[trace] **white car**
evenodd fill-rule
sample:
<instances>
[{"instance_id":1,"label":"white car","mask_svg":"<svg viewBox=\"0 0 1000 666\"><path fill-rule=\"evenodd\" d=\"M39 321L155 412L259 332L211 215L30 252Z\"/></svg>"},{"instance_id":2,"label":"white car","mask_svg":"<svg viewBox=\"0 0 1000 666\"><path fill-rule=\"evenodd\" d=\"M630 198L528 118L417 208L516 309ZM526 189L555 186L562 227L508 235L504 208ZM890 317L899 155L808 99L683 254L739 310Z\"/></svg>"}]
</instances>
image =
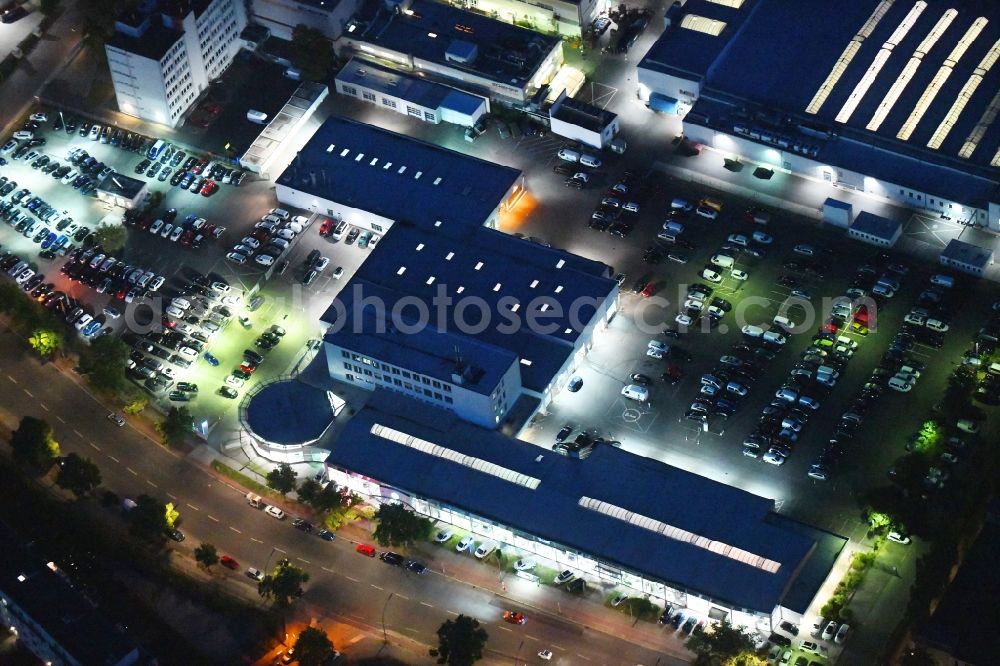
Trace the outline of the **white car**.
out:
<instances>
[{"instance_id":1,"label":"white car","mask_svg":"<svg viewBox=\"0 0 1000 666\"><path fill-rule=\"evenodd\" d=\"M246 255L236 252L231 252L226 255L226 259L234 263L241 265L246 263L247 257Z\"/></svg>"},{"instance_id":2,"label":"white car","mask_svg":"<svg viewBox=\"0 0 1000 666\"><path fill-rule=\"evenodd\" d=\"M463 537L460 541L456 546L456 552L464 552L472 547L474 543L474 538L470 535L466 535L468 536Z\"/></svg>"},{"instance_id":3,"label":"white car","mask_svg":"<svg viewBox=\"0 0 1000 666\"><path fill-rule=\"evenodd\" d=\"M156 219L149 228L149 232L152 234L156 234L160 231L164 224L163 219Z\"/></svg>"},{"instance_id":4,"label":"white car","mask_svg":"<svg viewBox=\"0 0 1000 666\"><path fill-rule=\"evenodd\" d=\"M13 134L12 138L19 141L29 141L34 138L34 134L29 131L18 131Z\"/></svg>"},{"instance_id":5,"label":"white car","mask_svg":"<svg viewBox=\"0 0 1000 666\"><path fill-rule=\"evenodd\" d=\"M260 242L256 239L248 236L243 238L240 242L241 244L249 247L257 250L260 246Z\"/></svg>"},{"instance_id":6,"label":"white car","mask_svg":"<svg viewBox=\"0 0 1000 666\"><path fill-rule=\"evenodd\" d=\"M805 256L815 256L816 250L813 246L806 244L798 244L792 249L796 253Z\"/></svg>"},{"instance_id":7,"label":"white car","mask_svg":"<svg viewBox=\"0 0 1000 666\"><path fill-rule=\"evenodd\" d=\"M820 637L823 640L828 641L833 639L836 634L838 626L836 622L831 620L825 625L822 633Z\"/></svg>"},{"instance_id":8,"label":"white car","mask_svg":"<svg viewBox=\"0 0 1000 666\"><path fill-rule=\"evenodd\" d=\"M911 541L910 537L904 533L897 531L893 530L888 532L886 538L890 541L904 545L908 545Z\"/></svg>"},{"instance_id":9,"label":"white car","mask_svg":"<svg viewBox=\"0 0 1000 666\"><path fill-rule=\"evenodd\" d=\"M277 238L287 241L292 241L295 237L295 232L290 229L282 229L277 232Z\"/></svg>"},{"instance_id":10,"label":"white car","mask_svg":"<svg viewBox=\"0 0 1000 666\"><path fill-rule=\"evenodd\" d=\"M754 231L752 235L754 241L764 244L771 244L773 241L773 237L769 234L762 231Z\"/></svg>"},{"instance_id":11,"label":"white car","mask_svg":"<svg viewBox=\"0 0 1000 666\"><path fill-rule=\"evenodd\" d=\"M840 644L844 643L851 627L846 623L845 623L840 626L834 638L835 643Z\"/></svg>"},{"instance_id":12,"label":"white car","mask_svg":"<svg viewBox=\"0 0 1000 666\"><path fill-rule=\"evenodd\" d=\"M156 291L164 284L165 280L164 276L156 276L152 278L148 285L148 289L151 291Z\"/></svg>"},{"instance_id":13,"label":"white car","mask_svg":"<svg viewBox=\"0 0 1000 666\"><path fill-rule=\"evenodd\" d=\"M170 304L182 310L186 310L190 309L191 305L189 301L181 297L177 297L173 299Z\"/></svg>"},{"instance_id":14,"label":"white car","mask_svg":"<svg viewBox=\"0 0 1000 666\"><path fill-rule=\"evenodd\" d=\"M904 316L904 322L916 326L923 326L927 320L925 316L917 314L911 312Z\"/></svg>"},{"instance_id":15,"label":"white car","mask_svg":"<svg viewBox=\"0 0 1000 666\"><path fill-rule=\"evenodd\" d=\"M943 333L949 330L949 325L940 320L934 319L927 319L925 324L927 328L931 329L931 330Z\"/></svg>"},{"instance_id":16,"label":"white car","mask_svg":"<svg viewBox=\"0 0 1000 666\"><path fill-rule=\"evenodd\" d=\"M344 273L344 268L339 266L333 271L332 276L335 279L341 279Z\"/></svg>"},{"instance_id":17,"label":"white car","mask_svg":"<svg viewBox=\"0 0 1000 666\"><path fill-rule=\"evenodd\" d=\"M727 239L728 242L739 246L746 247L749 245L749 241L745 235L739 234L730 234Z\"/></svg>"},{"instance_id":18,"label":"white car","mask_svg":"<svg viewBox=\"0 0 1000 666\"><path fill-rule=\"evenodd\" d=\"M773 451L768 451L762 456L762 460L767 463L777 466L784 464L785 458L779 454Z\"/></svg>"},{"instance_id":19,"label":"white car","mask_svg":"<svg viewBox=\"0 0 1000 666\"><path fill-rule=\"evenodd\" d=\"M718 273L712 269L705 267L700 273L700 277L710 282L715 283L722 283L722 276Z\"/></svg>"},{"instance_id":20,"label":"white car","mask_svg":"<svg viewBox=\"0 0 1000 666\"><path fill-rule=\"evenodd\" d=\"M669 351L669 346L662 342L657 340L650 340L647 345L648 349L652 350L656 350L664 354Z\"/></svg>"},{"instance_id":21,"label":"white car","mask_svg":"<svg viewBox=\"0 0 1000 666\"><path fill-rule=\"evenodd\" d=\"M182 234L184 233L184 228L180 226L176 226L170 235L168 239L172 242L177 242Z\"/></svg>"},{"instance_id":22,"label":"white car","mask_svg":"<svg viewBox=\"0 0 1000 666\"><path fill-rule=\"evenodd\" d=\"M262 254L255 257L255 262L263 266L271 266L274 262L274 257L264 254Z\"/></svg>"},{"instance_id":23,"label":"white car","mask_svg":"<svg viewBox=\"0 0 1000 666\"><path fill-rule=\"evenodd\" d=\"M178 353L183 356L192 359L198 358L198 352L192 348L185 346L183 346L178 349Z\"/></svg>"},{"instance_id":24,"label":"white car","mask_svg":"<svg viewBox=\"0 0 1000 666\"><path fill-rule=\"evenodd\" d=\"M85 314L75 323L75 327L77 330L81 330L93 321L93 316L89 314Z\"/></svg>"},{"instance_id":25,"label":"white car","mask_svg":"<svg viewBox=\"0 0 1000 666\"><path fill-rule=\"evenodd\" d=\"M311 223L311 217L307 216L299 215L295 215L288 224L291 227L292 224L298 225L302 228L295 233L300 233L302 229L307 228Z\"/></svg>"},{"instance_id":26,"label":"white car","mask_svg":"<svg viewBox=\"0 0 1000 666\"><path fill-rule=\"evenodd\" d=\"M161 238L168 238L174 227L173 225L168 223L163 228L160 233Z\"/></svg>"},{"instance_id":27,"label":"white car","mask_svg":"<svg viewBox=\"0 0 1000 666\"><path fill-rule=\"evenodd\" d=\"M736 269L731 269L731 277L739 281L747 281L749 276L748 273L742 270Z\"/></svg>"},{"instance_id":28,"label":"white car","mask_svg":"<svg viewBox=\"0 0 1000 666\"><path fill-rule=\"evenodd\" d=\"M718 215L718 211L713 208L706 206L698 206L695 211L698 216L704 217L708 219L713 220L717 219Z\"/></svg>"},{"instance_id":29,"label":"white car","mask_svg":"<svg viewBox=\"0 0 1000 666\"><path fill-rule=\"evenodd\" d=\"M90 130L89 136L90 140L95 141L99 139L102 130L102 126L98 124L94 124Z\"/></svg>"},{"instance_id":30,"label":"white car","mask_svg":"<svg viewBox=\"0 0 1000 666\"><path fill-rule=\"evenodd\" d=\"M692 325L693 321L692 317L684 313L680 313L675 317L675 321L678 325L687 327Z\"/></svg>"},{"instance_id":31,"label":"white car","mask_svg":"<svg viewBox=\"0 0 1000 666\"><path fill-rule=\"evenodd\" d=\"M224 282L219 281L215 281L211 283L211 289L224 293L228 293L231 289L230 285Z\"/></svg>"},{"instance_id":32,"label":"white car","mask_svg":"<svg viewBox=\"0 0 1000 666\"><path fill-rule=\"evenodd\" d=\"M602 165L602 161L598 158L594 156L587 154L582 154L579 160L580 164L592 168L600 168Z\"/></svg>"},{"instance_id":33,"label":"white car","mask_svg":"<svg viewBox=\"0 0 1000 666\"><path fill-rule=\"evenodd\" d=\"M226 377L225 383L235 388L240 388L244 385L245 381L241 378L234 375L230 375Z\"/></svg>"},{"instance_id":34,"label":"white car","mask_svg":"<svg viewBox=\"0 0 1000 666\"><path fill-rule=\"evenodd\" d=\"M496 543L489 541L485 541L476 550L474 554L477 559L483 559L487 557L495 551L497 547Z\"/></svg>"},{"instance_id":35,"label":"white car","mask_svg":"<svg viewBox=\"0 0 1000 666\"><path fill-rule=\"evenodd\" d=\"M185 311L175 306L171 305L165 309L165 313L169 316L178 319L182 319L185 315Z\"/></svg>"},{"instance_id":36,"label":"white car","mask_svg":"<svg viewBox=\"0 0 1000 666\"><path fill-rule=\"evenodd\" d=\"M537 656L544 661L549 661L553 658L553 653L549 650L545 649L538 652Z\"/></svg>"},{"instance_id":37,"label":"white car","mask_svg":"<svg viewBox=\"0 0 1000 666\"><path fill-rule=\"evenodd\" d=\"M638 202L628 202L622 205L622 210L628 212L635 213L635 214L639 213L640 209Z\"/></svg>"},{"instance_id":38,"label":"white car","mask_svg":"<svg viewBox=\"0 0 1000 666\"><path fill-rule=\"evenodd\" d=\"M664 359L664 353L658 349L654 348L648 348L646 354L649 357L655 359Z\"/></svg>"},{"instance_id":39,"label":"white car","mask_svg":"<svg viewBox=\"0 0 1000 666\"><path fill-rule=\"evenodd\" d=\"M35 275L35 271L31 268L27 268L17 275L15 282L20 285L25 283Z\"/></svg>"},{"instance_id":40,"label":"white car","mask_svg":"<svg viewBox=\"0 0 1000 666\"><path fill-rule=\"evenodd\" d=\"M529 571L533 569L538 565L535 559L529 558L521 558L515 562L514 566L517 571Z\"/></svg>"},{"instance_id":41,"label":"white car","mask_svg":"<svg viewBox=\"0 0 1000 666\"><path fill-rule=\"evenodd\" d=\"M40 123L44 123L48 122L48 118L46 113L42 112L37 112L30 115L30 120L36 122Z\"/></svg>"},{"instance_id":42,"label":"white car","mask_svg":"<svg viewBox=\"0 0 1000 666\"><path fill-rule=\"evenodd\" d=\"M958 429L971 434L976 434L979 430L979 425L975 422L971 420L967 419L962 419L957 421L956 425Z\"/></svg>"},{"instance_id":43,"label":"white car","mask_svg":"<svg viewBox=\"0 0 1000 666\"><path fill-rule=\"evenodd\" d=\"M283 520L286 515L282 510L277 507L269 505L263 510L266 514L278 520Z\"/></svg>"}]
</instances>

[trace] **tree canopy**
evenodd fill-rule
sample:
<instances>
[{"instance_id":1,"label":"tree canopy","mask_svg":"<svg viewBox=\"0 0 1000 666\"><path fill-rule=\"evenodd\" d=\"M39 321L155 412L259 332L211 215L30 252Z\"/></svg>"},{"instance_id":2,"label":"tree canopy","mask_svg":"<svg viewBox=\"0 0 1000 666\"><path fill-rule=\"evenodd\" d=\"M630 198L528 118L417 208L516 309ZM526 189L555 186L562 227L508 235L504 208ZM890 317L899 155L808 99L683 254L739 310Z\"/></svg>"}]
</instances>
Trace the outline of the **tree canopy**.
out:
<instances>
[{"instance_id":1,"label":"tree canopy","mask_svg":"<svg viewBox=\"0 0 1000 666\"><path fill-rule=\"evenodd\" d=\"M326 633L322 629L315 627L306 627L299 635L294 646L294 655L300 666L321 666L330 656L334 650L333 644Z\"/></svg>"},{"instance_id":2,"label":"tree canopy","mask_svg":"<svg viewBox=\"0 0 1000 666\"><path fill-rule=\"evenodd\" d=\"M48 359L60 349L63 343L63 339L62 334L57 331L46 328L39 328L32 332L28 339L29 344L39 355L42 359Z\"/></svg>"},{"instance_id":3,"label":"tree canopy","mask_svg":"<svg viewBox=\"0 0 1000 666\"><path fill-rule=\"evenodd\" d=\"M339 489L332 482L324 486L312 479L308 479L299 486L297 493L300 501L311 506L319 512L323 513L340 508L344 503L344 498Z\"/></svg>"},{"instance_id":4,"label":"tree canopy","mask_svg":"<svg viewBox=\"0 0 1000 666\"><path fill-rule=\"evenodd\" d=\"M80 362L81 371L86 375L93 386L100 390L112 392L121 392L128 384L125 373L130 349L118 336L100 336L92 342L89 347L81 353Z\"/></svg>"},{"instance_id":5,"label":"tree canopy","mask_svg":"<svg viewBox=\"0 0 1000 666\"><path fill-rule=\"evenodd\" d=\"M378 523L374 532L374 537L381 546L397 546L411 543L426 537L432 527L432 521L417 514L400 503L388 503L381 505L374 517Z\"/></svg>"},{"instance_id":6,"label":"tree canopy","mask_svg":"<svg viewBox=\"0 0 1000 666\"><path fill-rule=\"evenodd\" d=\"M102 478L99 468L91 459L82 457L75 453L71 453L61 460L56 479L57 485L70 491L77 497L83 497L91 493L100 485Z\"/></svg>"},{"instance_id":7,"label":"tree canopy","mask_svg":"<svg viewBox=\"0 0 1000 666\"><path fill-rule=\"evenodd\" d=\"M219 556L216 547L210 543L202 543L196 547L193 554L196 561L207 569L219 562Z\"/></svg>"},{"instance_id":8,"label":"tree canopy","mask_svg":"<svg viewBox=\"0 0 1000 666\"><path fill-rule=\"evenodd\" d=\"M313 28L300 24L294 28L292 38L293 61L296 67L302 74L303 79L322 82L328 79L333 69L335 61L335 56L332 44L321 32Z\"/></svg>"},{"instance_id":9,"label":"tree canopy","mask_svg":"<svg viewBox=\"0 0 1000 666\"><path fill-rule=\"evenodd\" d=\"M13 450L13 458L18 463L35 469L43 473L48 471L56 461L60 454L60 449L50 425L44 420L29 416L25 416L21 420L19 426L11 435L10 443Z\"/></svg>"},{"instance_id":10,"label":"tree canopy","mask_svg":"<svg viewBox=\"0 0 1000 666\"><path fill-rule=\"evenodd\" d=\"M97 241L108 254L117 253L124 248L127 240L127 231L123 224L112 224L106 223L100 225L96 230Z\"/></svg>"},{"instance_id":11,"label":"tree canopy","mask_svg":"<svg viewBox=\"0 0 1000 666\"><path fill-rule=\"evenodd\" d=\"M293 599L299 597L303 591L301 586L309 580L309 574L303 570L291 564L287 558L283 558L276 565L271 574L267 575L258 587L259 594L266 599L272 599L275 606L280 607L287 607Z\"/></svg>"},{"instance_id":12,"label":"tree canopy","mask_svg":"<svg viewBox=\"0 0 1000 666\"><path fill-rule=\"evenodd\" d=\"M136 506L129 513L131 521L131 531L134 535L153 540L162 539L170 525L168 521L166 505L153 497L143 494L136 499Z\"/></svg>"},{"instance_id":13,"label":"tree canopy","mask_svg":"<svg viewBox=\"0 0 1000 666\"><path fill-rule=\"evenodd\" d=\"M470 666L483 657L483 651L488 640L488 634L476 619L463 615L459 615L453 620L449 619L442 624L437 631L438 641L438 647L436 651L431 650L431 656L437 656L437 663L449 666Z\"/></svg>"},{"instance_id":14,"label":"tree canopy","mask_svg":"<svg viewBox=\"0 0 1000 666\"><path fill-rule=\"evenodd\" d=\"M688 649L698 655L696 663L708 665L737 666L743 665L750 666L756 666L757 662L753 661L757 657L753 639L751 633L743 626L735 627L725 622L716 622L704 631L695 632L687 640L685 644Z\"/></svg>"},{"instance_id":15,"label":"tree canopy","mask_svg":"<svg viewBox=\"0 0 1000 666\"><path fill-rule=\"evenodd\" d=\"M277 467L269 471L266 476L266 485L284 495L292 491L295 487L295 482L297 474L288 463L280 463Z\"/></svg>"},{"instance_id":16,"label":"tree canopy","mask_svg":"<svg viewBox=\"0 0 1000 666\"><path fill-rule=\"evenodd\" d=\"M171 407L168 412L165 418L158 423L156 427L162 438L164 444L171 446L180 446L185 443L189 434L191 433L193 425L193 418L187 407L182 406L180 407Z\"/></svg>"}]
</instances>

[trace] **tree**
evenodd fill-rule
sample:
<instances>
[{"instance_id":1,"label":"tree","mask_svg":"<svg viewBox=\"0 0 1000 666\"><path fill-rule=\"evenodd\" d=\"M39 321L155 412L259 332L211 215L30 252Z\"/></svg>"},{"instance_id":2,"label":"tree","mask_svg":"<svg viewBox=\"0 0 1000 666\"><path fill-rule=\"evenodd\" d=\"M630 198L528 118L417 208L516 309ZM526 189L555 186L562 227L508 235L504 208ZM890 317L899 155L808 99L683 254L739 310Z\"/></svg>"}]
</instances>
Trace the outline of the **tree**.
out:
<instances>
[{"instance_id":1,"label":"tree","mask_svg":"<svg viewBox=\"0 0 1000 666\"><path fill-rule=\"evenodd\" d=\"M288 463L280 463L277 467L268 472L266 479L267 486L279 492L283 495L295 489L295 482L297 474Z\"/></svg>"},{"instance_id":2,"label":"tree","mask_svg":"<svg viewBox=\"0 0 1000 666\"><path fill-rule=\"evenodd\" d=\"M482 658L484 648L488 640L488 634L480 625L476 619L464 615L460 615L453 620L449 619L441 625L437 631L438 639L438 649L431 651L431 656L437 656L437 663L452 666L470 666Z\"/></svg>"},{"instance_id":3,"label":"tree","mask_svg":"<svg viewBox=\"0 0 1000 666\"><path fill-rule=\"evenodd\" d=\"M287 607L293 598L300 597L303 591L301 586L309 580L309 574L291 564L288 558L284 558L277 563L273 572L265 577L258 587L259 594L266 599L273 599L274 605L280 608Z\"/></svg>"},{"instance_id":4,"label":"tree","mask_svg":"<svg viewBox=\"0 0 1000 666\"><path fill-rule=\"evenodd\" d=\"M56 480L57 485L72 492L78 498L88 495L100 485L102 479L99 468L91 459L82 457L75 453L71 453L61 461Z\"/></svg>"},{"instance_id":5,"label":"tree","mask_svg":"<svg viewBox=\"0 0 1000 666\"><path fill-rule=\"evenodd\" d=\"M219 562L219 558L216 547L210 543L201 543L194 551L194 557L198 564L207 569Z\"/></svg>"},{"instance_id":6,"label":"tree","mask_svg":"<svg viewBox=\"0 0 1000 666\"><path fill-rule=\"evenodd\" d=\"M171 407L168 412L165 418L156 425L157 430L160 434L164 444L172 446L179 446L184 444L193 427L193 418L187 407L181 407Z\"/></svg>"},{"instance_id":7,"label":"tree","mask_svg":"<svg viewBox=\"0 0 1000 666\"><path fill-rule=\"evenodd\" d=\"M18 428L11 435L10 441L13 451L14 460L20 464L34 468L43 473L48 471L56 461L60 454L60 448L56 441L51 427L46 421L25 415L21 420Z\"/></svg>"},{"instance_id":8,"label":"tree","mask_svg":"<svg viewBox=\"0 0 1000 666\"><path fill-rule=\"evenodd\" d=\"M44 359L50 358L62 345L63 341L62 335L57 331L49 329L36 329L28 339L30 346Z\"/></svg>"},{"instance_id":9,"label":"tree","mask_svg":"<svg viewBox=\"0 0 1000 666\"><path fill-rule=\"evenodd\" d=\"M145 397L141 396L130 401L123 406L123 412L127 415L136 415L142 412L148 404L149 400Z\"/></svg>"},{"instance_id":10,"label":"tree","mask_svg":"<svg viewBox=\"0 0 1000 666\"><path fill-rule=\"evenodd\" d=\"M40 10L43 15L49 16L53 14L58 8L60 0L41 0L40 6Z\"/></svg>"},{"instance_id":11,"label":"tree","mask_svg":"<svg viewBox=\"0 0 1000 666\"><path fill-rule=\"evenodd\" d=\"M136 505L129 513L131 520L131 530L134 535L149 539L155 539L162 538L169 526L166 507L161 501L144 494L136 498Z\"/></svg>"},{"instance_id":12,"label":"tree","mask_svg":"<svg viewBox=\"0 0 1000 666\"><path fill-rule=\"evenodd\" d=\"M685 645L690 650L698 655L697 663L707 664L754 663L753 661L747 662L733 662L738 656L756 653L751 633L743 626L735 627L725 622L719 622L708 627L705 631L694 633L687 640Z\"/></svg>"},{"instance_id":13,"label":"tree","mask_svg":"<svg viewBox=\"0 0 1000 666\"><path fill-rule=\"evenodd\" d=\"M104 251L109 254L115 254L125 247L127 239L127 231L123 224L112 224L106 223L100 225L96 230L97 242L102 246Z\"/></svg>"},{"instance_id":14,"label":"tree","mask_svg":"<svg viewBox=\"0 0 1000 666\"><path fill-rule=\"evenodd\" d=\"M397 546L410 543L425 538L431 529L432 522L428 519L415 513L400 503L382 504L374 516L378 523L374 532L374 537L381 546Z\"/></svg>"},{"instance_id":15,"label":"tree","mask_svg":"<svg viewBox=\"0 0 1000 666\"><path fill-rule=\"evenodd\" d=\"M80 364L81 372L86 375L93 386L101 391L119 392L125 389L128 385L125 372L130 350L128 346L118 336L101 336L92 342L90 346L81 353Z\"/></svg>"},{"instance_id":16,"label":"tree","mask_svg":"<svg viewBox=\"0 0 1000 666\"><path fill-rule=\"evenodd\" d=\"M320 31L301 24L294 28L292 38L293 61L296 67L301 72L304 79L312 81L325 81L329 77L335 62L335 56L332 44Z\"/></svg>"},{"instance_id":17,"label":"tree","mask_svg":"<svg viewBox=\"0 0 1000 666\"><path fill-rule=\"evenodd\" d=\"M294 654L297 661L301 666L319 666L325 662L334 651L334 647L328 636L322 629L315 627L307 627L299 634L294 646Z\"/></svg>"},{"instance_id":18,"label":"tree","mask_svg":"<svg viewBox=\"0 0 1000 666\"><path fill-rule=\"evenodd\" d=\"M124 0L82 0L80 6L83 12L83 23L85 33L94 37L102 45L101 51L103 51L103 42L112 35L114 31L113 27L115 18L119 16L126 3Z\"/></svg>"},{"instance_id":19,"label":"tree","mask_svg":"<svg viewBox=\"0 0 1000 666\"><path fill-rule=\"evenodd\" d=\"M330 483L325 486L314 480L308 479L299 486L297 493L299 501L309 505L321 513L328 512L341 507L344 503L343 497L336 486Z\"/></svg>"}]
</instances>

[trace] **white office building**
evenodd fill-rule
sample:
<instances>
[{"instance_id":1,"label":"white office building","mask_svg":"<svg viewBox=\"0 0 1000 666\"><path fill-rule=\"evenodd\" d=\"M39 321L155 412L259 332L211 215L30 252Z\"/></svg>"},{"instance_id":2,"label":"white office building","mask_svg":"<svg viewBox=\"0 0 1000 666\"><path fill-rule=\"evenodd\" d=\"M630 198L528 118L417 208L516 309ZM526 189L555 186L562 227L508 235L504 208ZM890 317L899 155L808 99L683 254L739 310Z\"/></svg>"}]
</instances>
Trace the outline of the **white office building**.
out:
<instances>
[{"instance_id":1,"label":"white office building","mask_svg":"<svg viewBox=\"0 0 1000 666\"><path fill-rule=\"evenodd\" d=\"M209 0L211 1L162 3L150 14L131 12L120 17L115 24L116 33L105 45L110 71L119 109L126 114L173 127L181 123L185 114L211 82L227 69L242 45L239 36L247 22L244 4L236 0Z\"/></svg>"}]
</instances>

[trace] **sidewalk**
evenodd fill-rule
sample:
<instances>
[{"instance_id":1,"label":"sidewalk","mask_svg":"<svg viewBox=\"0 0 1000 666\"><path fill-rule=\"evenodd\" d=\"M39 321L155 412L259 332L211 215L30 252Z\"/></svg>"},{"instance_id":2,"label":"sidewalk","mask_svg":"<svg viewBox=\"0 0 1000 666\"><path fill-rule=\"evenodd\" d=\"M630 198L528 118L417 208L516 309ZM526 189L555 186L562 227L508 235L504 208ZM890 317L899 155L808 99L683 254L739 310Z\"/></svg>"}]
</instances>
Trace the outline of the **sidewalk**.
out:
<instances>
[{"instance_id":1,"label":"sidewalk","mask_svg":"<svg viewBox=\"0 0 1000 666\"><path fill-rule=\"evenodd\" d=\"M477 561L470 557L427 542L420 542L405 550L423 559L432 571L439 572L448 579L492 594L503 604L525 610L526 614L539 613L595 631L640 645L657 649L669 656L688 661L693 657L683 646L683 640L675 638L672 630L661 627L652 620L635 620L625 614L595 603L591 598L581 597L547 585L530 582L506 570L501 578L497 567ZM374 543L371 534L362 521L338 529L338 538L355 543Z\"/></svg>"}]
</instances>

